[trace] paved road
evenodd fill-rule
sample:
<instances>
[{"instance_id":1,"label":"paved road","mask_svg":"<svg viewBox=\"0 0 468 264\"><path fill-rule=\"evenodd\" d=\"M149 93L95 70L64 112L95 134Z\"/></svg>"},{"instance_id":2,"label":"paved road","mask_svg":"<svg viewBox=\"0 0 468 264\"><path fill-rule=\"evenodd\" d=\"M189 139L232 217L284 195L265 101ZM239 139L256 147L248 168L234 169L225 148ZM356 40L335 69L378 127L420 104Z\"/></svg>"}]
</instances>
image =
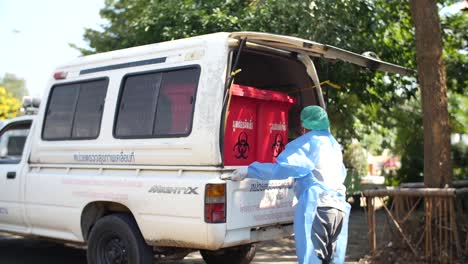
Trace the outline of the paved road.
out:
<instances>
[{"instance_id":1,"label":"paved road","mask_svg":"<svg viewBox=\"0 0 468 264\"><path fill-rule=\"evenodd\" d=\"M86 264L86 254L84 250L37 239L25 238L10 236L0 234L0 264ZM291 239L284 239L260 244L255 258L252 264L278 263L281 264L293 264L297 263L295 252L294 241ZM367 227L364 213L360 210L351 214L350 223L350 235L348 245L347 263L354 263L366 254L368 248L367 243ZM202 264L204 263L199 253L192 253L182 261L170 262L174 264Z\"/></svg>"}]
</instances>

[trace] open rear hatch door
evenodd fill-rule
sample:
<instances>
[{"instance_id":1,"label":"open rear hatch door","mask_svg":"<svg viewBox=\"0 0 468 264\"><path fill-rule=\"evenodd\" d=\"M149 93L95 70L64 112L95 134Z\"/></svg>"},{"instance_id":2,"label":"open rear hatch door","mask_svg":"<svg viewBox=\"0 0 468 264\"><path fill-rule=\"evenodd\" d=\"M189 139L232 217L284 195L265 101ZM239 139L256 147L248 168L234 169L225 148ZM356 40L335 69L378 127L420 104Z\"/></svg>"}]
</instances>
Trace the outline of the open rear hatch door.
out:
<instances>
[{"instance_id":1,"label":"open rear hatch door","mask_svg":"<svg viewBox=\"0 0 468 264\"><path fill-rule=\"evenodd\" d=\"M319 57L332 60L340 60L367 68L374 71L381 71L400 74L401 75L410 75L414 73L414 71L410 69L397 65L379 60L375 58L365 56L324 44L319 43L312 41L294 37L270 34L266 33L248 32L234 32L229 36L234 39L243 39L247 38L247 43L253 43L264 46L292 52L302 53L312 57Z\"/></svg>"}]
</instances>

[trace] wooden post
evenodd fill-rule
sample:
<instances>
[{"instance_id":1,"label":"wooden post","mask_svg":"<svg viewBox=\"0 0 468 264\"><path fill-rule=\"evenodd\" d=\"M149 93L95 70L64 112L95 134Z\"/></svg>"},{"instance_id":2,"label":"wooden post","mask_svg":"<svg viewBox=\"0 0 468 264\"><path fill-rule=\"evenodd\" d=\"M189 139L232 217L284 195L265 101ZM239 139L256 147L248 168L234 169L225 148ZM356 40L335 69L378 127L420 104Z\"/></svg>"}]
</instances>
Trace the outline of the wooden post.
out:
<instances>
[{"instance_id":1,"label":"wooden post","mask_svg":"<svg viewBox=\"0 0 468 264\"><path fill-rule=\"evenodd\" d=\"M431 223L432 215L432 198L430 197L426 197L425 200L426 222L425 230L426 235L425 240L425 254L427 259L432 260L432 227Z\"/></svg>"},{"instance_id":2,"label":"wooden post","mask_svg":"<svg viewBox=\"0 0 468 264\"><path fill-rule=\"evenodd\" d=\"M369 231L368 235L369 243L369 248L371 252L372 255L374 255L376 251L376 241L375 222L375 218L374 201L374 197L368 197L366 198L368 213L368 223Z\"/></svg>"},{"instance_id":3,"label":"wooden post","mask_svg":"<svg viewBox=\"0 0 468 264\"><path fill-rule=\"evenodd\" d=\"M448 233L449 223L448 225L447 199L444 199L443 197L443 211L444 215L443 219L444 225L443 223L444 229L444 243L445 253L443 257L445 257L449 256L449 240Z\"/></svg>"},{"instance_id":4,"label":"wooden post","mask_svg":"<svg viewBox=\"0 0 468 264\"><path fill-rule=\"evenodd\" d=\"M457 219L456 214L454 208L455 199L450 199L450 215L452 227L453 234L455 242L456 252L457 258L460 258L462 253L459 237L457 225Z\"/></svg>"},{"instance_id":5,"label":"wooden post","mask_svg":"<svg viewBox=\"0 0 468 264\"><path fill-rule=\"evenodd\" d=\"M441 256L443 255L443 214L442 203L440 200L436 203L435 214L436 214L435 217L436 221L435 226L436 224L436 229L433 231L437 232L438 230L438 255ZM437 238L433 240L436 242L437 242ZM437 247L435 250L437 251Z\"/></svg>"},{"instance_id":6,"label":"wooden post","mask_svg":"<svg viewBox=\"0 0 468 264\"><path fill-rule=\"evenodd\" d=\"M467 254L468 256L468 234L466 234L465 237L466 241L465 242L465 254Z\"/></svg>"}]
</instances>

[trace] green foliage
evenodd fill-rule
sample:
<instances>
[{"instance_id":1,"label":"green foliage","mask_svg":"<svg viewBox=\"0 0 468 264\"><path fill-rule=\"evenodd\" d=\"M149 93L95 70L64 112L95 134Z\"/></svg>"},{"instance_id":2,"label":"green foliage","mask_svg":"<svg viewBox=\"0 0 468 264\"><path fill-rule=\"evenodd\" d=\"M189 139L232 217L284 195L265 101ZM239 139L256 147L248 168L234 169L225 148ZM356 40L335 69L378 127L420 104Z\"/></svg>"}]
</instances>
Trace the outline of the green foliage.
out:
<instances>
[{"instance_id":1,"label":"green foliage","mask_svg":"<svg viewBox=\"0 0 468 264\"><path fill-rule=\"evenodd\" d=\"M13 74L7 73L5 73L4 77L0 79L0 86L2 86L10 93L16 98L21 101L24 96L28 95L28 91L26 87L25 80L20 78L19 78Z\"/></svg>"},{"instance_id":2,"label":"green foliage","mask_svg":"<svg viewBox=\"0 0 468 264\"><path fill-rule=\"evenodd\" d=\"M159 42L222 31L240 30L242 23L249 23L238 19L241 17L248 22L248 17L242 16L250 11L251 1L213 1L191 0L172 1L160 0L122 0L118 1L106 0L106 4L99 14L110 22L104 26L102 31L86 29L84 38L89 41L91 49L79 48L83 54L89 54Z\"/></svg>"},{"instance_id":3,"label":"green foliage","mask_svg":"<svg viewBox=\"0 0 468 264\"><path fill-rule=\"evenodd\" d=\"M447 85L449 90L455 93L467 95L468 83L467 73L468 71L468 12L461 12L451 16L445 17L441 19L442 30L444 45L444 60L446 65L447 77Z\"/></svg>"},{"instance_id":4,"label":"green foliage","mask_svg":"<svg viewBox=\"0 0 468 264\"><path fill-rule=\"evenodd\" d=\"M462 141L460 141L452 146L452 150L453 168L454 179L466 179L468 176L468 145Z\"/></svg>"},{"instance_id":5,"label":"green foliage","mask_svg":"<svg viewBox=\"0 0 468 264\"><path fill-rule=\"evenodd\" d=\"M393 108L392 114L394 125L396 128L396 139L392 151L401 157L401 168L398 170L397 175L394 175L394 181L399 182L419 182L423 181L424 155L423 125L420 100L418 95L416 99L411 100L404 105Z\"/></svg>"},{"instance_id":6,"label":"green foliage","mask_svg":"<svg viewBox=\"0 0 468 264\"><path fill-rule=\"evenodd\" d=\"M345 185L347 194L353 194L356 192L362 191L361 190L361 179L363 176L364 175L360 175L357 171L352 168L351 168L347 170L347 173L344 184Z\"/></svg>"},{"instance_id":7,"label":"green foliage","mask_svg":"<svg viewBox=\"0 0 468 264\"><path fill-rule=\"evenodd\" d=\"M16 116L21 106L21 102L17 99L10 93L6 92L5 88L0 86L0 120L3 120L12 118Z\"/></svg>"},{"instance_id":8,"label":"green foliage","mask_svg":"<svg viewBox=\"0 0 468 264\"><path fill-rule=\"evenodd\" d=\"M468 68L468 12L460 12L451 16L445 17L441 20L443 31L442 31L444 43L444 59L446 64L448 93L450 122L452 133L468 135L468 80L467 76ZM453 175L454 179L465 179L468 175L468 146L462 141L452 145L452 157Z\"/></svg>"},{"instance_id":9,"label":"green foliage","mask_svg":"<svg viewBox=\"0 0 468 264\"><path fill-rule=\"evenodd\" d=\"M345 147L343 158L344 162L347 169L347 176L345 182L348 192L351 192L360 190L360 183L361 177L367 175L367 154L365 150L359 142L355 141Z\"/></svg>"},{"instance_id":10,"label":"green foliage","mask_svg":"<svg viewBox=\"0 0 468 264\"><path fill-rule=\"evenodd\" d=\"M467 12L441 18L441 23L444 45L444 58L447 74L447 82L449 105L449 114L452 133L468 134L468 129L467 125L468 121L468 80L466 76L468 61L467 50L468 36L468 17ZM402 167L392 179L397 182L408 182L423 181L424 156L423 137L422 114L419 94L411 96L418 101L411 99L392 106L385 122L387 127L395 127L395 137L393 148L394 153L400 155ZM463 147L457 145L452 146L453 168L454 178L466 177L466 161L456 157L466 157ZM404 48L405 43L401 43Z\"/></svg>"},{"instance_id":11,"label":"green foliage","mask_svg":"<svg viewBox=\"0 0 468 264\"><path fill-rule=\"evenodd\" d=\"M452 131L452 133L468 134L468 95L453 93L449 93L449 108L450 120Z\"/></svg>"},{"instance_id":12,"label":"green foliage","mask_svg":"<svg viewBox=\"0 0 468 264\"><path fill-rule=\"evenodd\" d=\"M359 175L363 176L367 175L367 154L365 150L359 142L355 141L350 144L347 145L344 151L343 159L346 167L349 169L352 169L356 171Z\"/></svg>"}]
</instances>

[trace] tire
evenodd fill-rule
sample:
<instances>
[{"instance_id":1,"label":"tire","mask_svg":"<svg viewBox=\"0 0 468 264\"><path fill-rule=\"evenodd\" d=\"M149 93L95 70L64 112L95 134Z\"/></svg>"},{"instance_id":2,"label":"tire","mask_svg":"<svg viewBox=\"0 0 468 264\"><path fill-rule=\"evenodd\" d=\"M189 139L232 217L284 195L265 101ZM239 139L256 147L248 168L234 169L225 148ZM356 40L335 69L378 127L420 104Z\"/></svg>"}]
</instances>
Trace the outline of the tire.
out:
<instances>
[{"instance_id":1,"label":"tire","mask_svg":"<svg viewBox=\"0 0 468 264\"><path fill-rule=\"evenodd\" d=\"M98 220L92 229L88 241L87 260L88 264L153 264L154 258L152 248L146 244L135 221L130 215L124 214L113 214L104 217Z\"/></svg>"},{"instance_id":2,"label":"tire","mask_svg":"<svg viewBox=\"0 0 468 264\"><path fill-rule=\"evenodd\" d=\"M204 250L200 250L200 253L207 264L249 264L253 259L255 255L256 251L256 244L249 244L235 247L227 248L215 251Z\"/></svg>"}]
</instances>

